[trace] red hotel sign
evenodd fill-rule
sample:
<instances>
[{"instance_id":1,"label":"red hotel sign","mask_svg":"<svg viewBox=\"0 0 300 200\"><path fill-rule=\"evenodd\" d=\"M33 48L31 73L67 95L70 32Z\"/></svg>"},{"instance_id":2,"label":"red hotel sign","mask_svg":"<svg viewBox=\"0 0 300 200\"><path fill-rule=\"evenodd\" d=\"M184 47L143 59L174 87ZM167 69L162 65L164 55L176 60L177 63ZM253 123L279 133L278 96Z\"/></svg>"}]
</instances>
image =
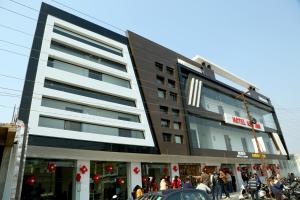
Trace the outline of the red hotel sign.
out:
<instances>
[{"instance_id":1,"label":"red hotel sign","mask_svg":"<svg viewBox=\"0 0 300 200\"><path fill-rule=\"evenodd\" d=\"M251 129L251 122L247 119L236 116L233 116L228 114L224 114L224 119L226 123L234 125L243 127ZM254 129L261 131L265 131L264 128L263 124L262 124L258 122L252 126L254 126Z\"/></svg>"}]
</instances>

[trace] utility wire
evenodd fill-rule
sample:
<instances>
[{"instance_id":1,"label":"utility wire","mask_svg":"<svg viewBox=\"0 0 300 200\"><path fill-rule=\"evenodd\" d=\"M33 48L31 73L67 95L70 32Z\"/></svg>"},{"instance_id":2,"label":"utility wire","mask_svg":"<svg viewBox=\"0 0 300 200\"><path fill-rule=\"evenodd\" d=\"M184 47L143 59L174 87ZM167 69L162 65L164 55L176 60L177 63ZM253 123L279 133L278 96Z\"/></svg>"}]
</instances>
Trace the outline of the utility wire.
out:
<instances>
[{"instance_id":1,"label":"utility wire","mask_svg":"<svg viewBox=\"0 0 300 200\"><path fill-rule=\"evenodd\" d=\"M24 17L33 21L37 21L37 19L26 15L20 13L10 9L6 8L2 6L0 6L0 9L7 11L11 13L13 13L20 16Z\"/></svg>"},{"instance_id":2,"label":"utility wire","mask_svg":"<svg viewBox=\"0 0 300 200\"><path fill-rule=\"evenodd\" d=\"M34 11L39 12L39 9L36 9L27 5L21 3L17 1L12 0L8 0L14 3L22 6L29 9Z\"/></svg>"},{"instance_id":3,"label":"utility wire","mask_svg":"<svg viewBox=\"0 0 300 200\"><path fill-rule=\"evenodd\" d=\"M103 21L93 17L82 12L72 8L66 5L54 0L51 0L58 4L62 5L82 14L92 18L96 19L100 22L102 23L106 23L108 25L112 25ZM25 15L9 9L3 8L5 7L0 7L1 8L8 11L19 15L33 20L37 21L37 19L32 18ZM13 0L10 0L10 1L15 3L32 10L39 12L40 11L36 9L21 3ZM3 27L23 33L27 35L32 35L27 33L26 33L22 31L15 29L12 28L4 25L2 25ZM10 50L0 49L0 50L10 52L8 53L13 53L19 55L26 56L26 55L11 51ZM21 45L15 44L16 45L25 48L29 49L31 48L27 47ZM119 28L114 26L113 26L115 28ZM125 30L119 29L120 30L124 31ZM0 40L3 42L6 42L2 40ZM8 42L11 44L14 44L10 42ZM32 50L34 50L33 48ZM37 51L39 51L38 49Z\"/></svg>"},{"instance_id":4,"label":"utility wire","mask_svg":"<svg viewBox=\"0 0 300 200\"><path fill-rule=\"evenodd\" d=\"M56 0L50 0L52 1L67 8L68 8L81 14L97 21L112 27L123 32L125 32L127 31L123 29L111 24L106 22L102 20L92 16L83 12L78 10L71 7Z\"/></svg>"},{"instance_id":5,"label":"utility wire","mask_svg":"<svg viewBox=\"0 0 300 200\"><path fill-rule=\"evenodd\" d=\"M77 9L70 7L72 6L67 5L55 0L50 0L53 2L64 7L76 12L80 14L90 18L96 21L111 27L120 31L123 33L127 31L123 29L114 25L103 20L99 19ZM40 12L40 10L27 5L21 3L17 1L12 0L8 0L14 3L24 7L35 11L40 13L45 14L45 13ZM19 14L17 15L23 16L30 19L35 19L23 14L17 13ZM8 9L9 12L16 12L16 13L18 12L14 11ZM35 21L37 21L36 18Z\"/></svg>"}]
</instances>

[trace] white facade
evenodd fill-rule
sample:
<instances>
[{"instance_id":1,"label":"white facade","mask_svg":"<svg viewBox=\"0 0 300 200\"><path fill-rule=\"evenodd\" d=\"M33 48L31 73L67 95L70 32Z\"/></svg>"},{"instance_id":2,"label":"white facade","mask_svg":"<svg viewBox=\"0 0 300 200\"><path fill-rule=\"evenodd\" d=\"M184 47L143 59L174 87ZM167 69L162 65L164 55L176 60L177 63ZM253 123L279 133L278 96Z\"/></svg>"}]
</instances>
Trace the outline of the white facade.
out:
<instances>
[{"instance_id":1,"label":"white facade","mask_svg":"<svg viewBox=\"0 0 300 200\"><path fill-rule=\"evenodd\" d=\"M112 143L147 146L154 146L154 144L145 112L134 71L127 46L121 43L79 27L57 18L48 15L44 35L34 88L29 121L30 135L34 135L72 139L101 142ZM88 132L82 132L44 127L39 126L39 119L40 115L48 117L68 120L96 125L142 131L145 138L138 138L122 137L111 135L105 135ZM107 110L136 115L140 118L140 122L134 122L98 116L41 106L43 96L55 99L91 107L100 108ZM106 82L93 79L66 71L47 66L48 57L54 58L62 61L74 64L83 68L114 76L130 82L131 88L127 88ZM113 96L125 98L135 102L136 107L129 106L97 99L43 87L46 79L95 92L99 92ZM61 52L50 47L51 41L55 41L102 58L126 65L127 72L122 71L69 54ZM54 26L58 26L91 39L96 40L121 50L124 56L119 56L73 39L53 32Z\"/></svg>"}]
</instances>

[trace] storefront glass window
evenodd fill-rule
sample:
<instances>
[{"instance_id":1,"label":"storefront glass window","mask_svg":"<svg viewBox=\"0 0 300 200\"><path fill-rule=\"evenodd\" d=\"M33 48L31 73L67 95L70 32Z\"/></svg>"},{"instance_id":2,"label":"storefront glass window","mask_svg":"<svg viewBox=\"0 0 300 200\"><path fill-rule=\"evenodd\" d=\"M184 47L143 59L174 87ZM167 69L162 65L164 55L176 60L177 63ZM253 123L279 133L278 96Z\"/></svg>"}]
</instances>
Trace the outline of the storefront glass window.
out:
<instances>
[{"instance_id":1,"label":"storefront glass window","mask_svg":"<svg viewBox=\"0 0 300 200\"><path fill-rule=\"evenodd\" d=\"M109 162L91 161L90 166L90 200L108 200L112 199L112 196L117 194L121 199L127 199L127 164L120 162Z\"/></svg>"},{"instance_id":2,"label":"storefront glass window","mask_svg":"<svg viewBox=\"0 0 300 200\"><path fill-rule=\"evenodd\" d=\"M248 117L243 104L242 101L241 101L237 99L221 93L217 91L207 87L203 87L202 89L201 100L201 106L208 111L214 112L223 115L224 113L229 114L234 116L238 116L244 118L248 118ZM271 128L277 130L276 124L273 117L273 114L269 112L251 105L249 105L249 109L250 113L257 121L261 123L266 127Z\"/></svg>"},{"instance_id":3,"label":"storefront glass window","mask_svg":"<svg viewBox=\"0 0 300 200\"><path fill-rule=\"evenodd\" d=\"M220 122L215 121L196 117L194 116L189 116L190 135L192 146L193 148L210 149L226 150L237 151L243 151L247 150L249 152L254 152L254 145L252 141L253 137L250 128L249 130L225 125ZM262 137L262 139L266 148L266 153L270 154L274 154L275 146L270 136L266 133L261 132L257 132L257 137Z\"/></svg>"},{"instance_id":4,"label":"storefront glass window","mask_svg":"<svg viewBox=\"0 0 300 200\"><path fill-rule=\"evenodd\" d=\"M74 173L74 161L49 160L35 159L27 159L26 162L24 173L21 200L44 199L59 200L63 199L68 200L72 200L75 192L75 179L73 175Z\"/></svg>"},{"instance_id":5,"label":"storefront glass window","mask_svg":"<svg viewBox=\"0 0 300 200\"><path fill-rule=\"evenodd\" d=\"M169 164L163 163L142 163L141 168L142 166L142 186L145 192L155 192L159 190L160 184L161 179L164 178L166 179L167 184L171 184L170 169L170 168Z\"/></svg>"}]
</instances>

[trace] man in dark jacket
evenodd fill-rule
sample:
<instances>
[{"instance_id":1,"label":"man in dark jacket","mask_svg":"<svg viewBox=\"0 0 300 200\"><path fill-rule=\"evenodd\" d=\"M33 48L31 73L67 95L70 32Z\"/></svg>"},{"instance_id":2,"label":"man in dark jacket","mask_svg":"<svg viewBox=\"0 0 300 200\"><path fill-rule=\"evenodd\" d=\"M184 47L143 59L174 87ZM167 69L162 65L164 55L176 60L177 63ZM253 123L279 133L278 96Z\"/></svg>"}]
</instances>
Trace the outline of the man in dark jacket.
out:
<instances>
[{"instance_id":1,"label":"man in dark jacket","mask_svg":"<svg viewBox=\"0 0 300 200\"><path fill-rule=\"evenodd\" d=\"M251 177L248 182L248 187L251 194L252 199L259 200L258 193L258 186L257 177L256 179L255 175L251 175Z\"/></svg>"}]
</instances>

